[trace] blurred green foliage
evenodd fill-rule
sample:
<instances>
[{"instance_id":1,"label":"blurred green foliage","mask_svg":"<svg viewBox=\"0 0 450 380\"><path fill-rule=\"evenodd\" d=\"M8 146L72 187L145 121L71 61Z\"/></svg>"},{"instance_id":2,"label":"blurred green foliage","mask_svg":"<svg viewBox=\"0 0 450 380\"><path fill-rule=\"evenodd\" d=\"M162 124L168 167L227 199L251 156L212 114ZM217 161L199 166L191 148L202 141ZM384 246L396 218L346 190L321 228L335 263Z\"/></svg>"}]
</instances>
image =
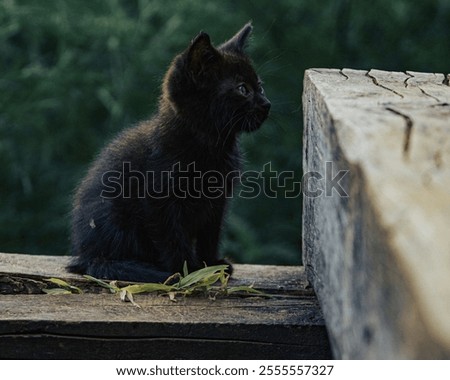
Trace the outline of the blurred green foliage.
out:
<instances>
[{"instance_id":1,"label":"blurred green foliage","mask_svg":"<svg viewBox=\"0 0 450 380\"><path fill-rule=\"evenodd\" d=\"M250 51L273 105L271 118L259 132L243 137L243 144L247 154L247 169L261 170L264 163L271 161L273 170L295 171L298 181L301 177L301 135L302 129L301 96L303 71L310 67L325 67L448 72L450 59L450 0L374 0L370 1L344 0L313 1L301 0L208 1L180 0L44 0L0 0L0 166L3 173L0 186L0 250L47 254L63 254L68 252L69 211L73 191L95 154L120 129L147 117L155 110L161 78L174 55L185 48L190 40L201 30L207 31L216 43L223 42L251 18L255 28ZM238 262L293 264L300 262L301 216L301 199L271 198L263 196L254 199L234 199L223 241L223 250Z\"/></svg>"}]
</instances>

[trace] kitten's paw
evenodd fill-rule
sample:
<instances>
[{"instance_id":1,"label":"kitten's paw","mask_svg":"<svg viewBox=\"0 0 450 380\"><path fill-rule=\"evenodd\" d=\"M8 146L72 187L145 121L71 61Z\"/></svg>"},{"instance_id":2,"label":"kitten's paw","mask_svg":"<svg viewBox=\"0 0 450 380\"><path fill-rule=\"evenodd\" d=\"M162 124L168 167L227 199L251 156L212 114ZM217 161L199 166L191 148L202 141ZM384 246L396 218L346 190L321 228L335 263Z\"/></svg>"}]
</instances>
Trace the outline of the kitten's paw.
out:
<instances>
[{"instance_id":1,"label":"kitten's paw","mask_svg":"<svg viewBox=\"0 0 450 380\"><path fill-rule=\"evenodd\" d=\"M219 259L215 265L228 265L228 269L225 271L230 275L232 275L233 271L233 266L230 261L229 261L226 259Z\"/></svg>"}]
</instances>

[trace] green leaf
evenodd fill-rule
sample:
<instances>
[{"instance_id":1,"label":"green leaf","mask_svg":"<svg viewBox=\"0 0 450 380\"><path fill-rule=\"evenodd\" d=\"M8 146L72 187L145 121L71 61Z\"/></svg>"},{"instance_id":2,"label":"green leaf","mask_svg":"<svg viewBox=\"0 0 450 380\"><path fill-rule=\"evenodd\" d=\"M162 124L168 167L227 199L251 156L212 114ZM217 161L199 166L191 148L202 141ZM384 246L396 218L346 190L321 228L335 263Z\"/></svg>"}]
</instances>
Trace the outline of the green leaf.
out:
<instances>
[{"instance_id":1,"label":"green leaf","mask_svg":"<svg viewBox=\"0 0 450 380\"><path fill-rule=\"evenodd\" d=\"M109 289L112 293L116 293L120 291L120 288L111 284L109 284L106 282L95 278L89 275L82 276L89 280L94 282L103 287Z\"/></svg>"},{"instance_id":2,"label":"green leaf","mask_svg":"<svg viewBox=\"0 0 450 380\"><path fill-rule=\"evenodd\" d=\"M57 285L61 287L62 288L64 288L69 291L69 293L75 292L81 294L83 293L82 289L81 289L78 287L71 285L65 281L57 278L47 278L49 279L45 279L45 280Z\"/></svg>"},{"instance_id":3,"label":"green leaf","mask_svg":"<svg viewBox=\"0 0 450 380\"><path fill-rule=\"evenodd\" d=\"M126 291L132 294L142 293L147 292L152 293L150 292L163 291L168 292L174 289L174 287L170 285L168 285L157 283L145 283L143 284L137 284L129 285L125 287L120 289L122 291Z\"/></svg>"},{"instance_id":4,"label":"green leaf","mask_svg":"<svg viewBox=\"0 0 450 380\"><path fill-rule=\"evenodd\" d=\"M187 261L184 261L183 270L183 277L184 277L188 276L189 272L188 273Z\"/></svg>"},{"instance_id":5,"label":"green leaf","mask_svg":"<svg viewBox=\"0 0 450 380\"><path fill-rule=\"evenodd\" d=\"M214 274L215 272L225 270L228 268L228 265L218 265L216 266L212 266L203 268L193 272L182 278L177 285L180 288L186 288Z\"/></svg>"},{"instance_id":6,"label":"green leaf","mask_svg":"<svg viewBox=\"0 0 450 380\"><path fill-rule=\"evenodd\" d=\"M70 287L70 284L69 284L63 280L56 278L48 278L44 280L54 283L62 287Z\"/></svg>"},{"instance_id":7,"label":"green leaf","mask_svg":"<svg viewBox=\"0 0 450 380\"><path fill-rule=\"evenodd\" d=\"M223 289L227 288L230 275L228 274L224 271L222 271L221 274L222 274L220 278L221 286L222 290Z\"/></svg>"},{"instance_id":8,"label":"green leaf","mask_svg":"<svg viewBox=\"0 0 450 380\"><path fill-rule=\"evenodd\" d=\"M169 284L173 281L175 281L175 279L179 279L183 277L181 275L180 273L176 273L170 276L165 280L163 284L165 285Z\"/></svg>"},{"instance_id":9,"label":"green leaf","mask_svg":"<svg viewBox=\"0 0 450 380\"><path fill-rule=\"evenodd\" d=\"M222 274L220 273L216 273L204 278L197 283L198 285L206 287L209 287L217 282L222 276Z\"/></svg>"},{"instance_id":10,"label":"green leaf","mask_svg":"<svg viewBox=\"0 0 450 380\"><path fill-rule=\"evenodd\" d=\"M253 287L249 286L238 286L234 287L231 287L226 289L227 294L230 294L239 292L243 292L253 294L255 294L267 297L271 297L271 296L265 293L255 289Z\"/></svg>"}]
</instances>

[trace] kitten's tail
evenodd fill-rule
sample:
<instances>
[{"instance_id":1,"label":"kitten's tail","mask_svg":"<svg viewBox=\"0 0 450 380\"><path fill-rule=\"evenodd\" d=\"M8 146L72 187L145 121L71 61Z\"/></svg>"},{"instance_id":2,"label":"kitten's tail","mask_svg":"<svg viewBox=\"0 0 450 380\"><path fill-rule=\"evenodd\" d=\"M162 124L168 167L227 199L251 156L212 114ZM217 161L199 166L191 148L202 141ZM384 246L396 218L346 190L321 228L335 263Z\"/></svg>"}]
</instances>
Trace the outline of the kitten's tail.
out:
<instances>
[{"instance_id":1,"label":"kitten's tail","mask_svg":"<svg viewBox=\"0 0 450 380\"><path fill-rule=\"evenodd\" d=\"M119 261L95 259L88 261L80 257L74 257L66 268L70 272L80 274L86 274L99 279L119 280L137 282L164 282L172 273L162 271L146 263L135 261Z\"/></svg>"}]
</instances>

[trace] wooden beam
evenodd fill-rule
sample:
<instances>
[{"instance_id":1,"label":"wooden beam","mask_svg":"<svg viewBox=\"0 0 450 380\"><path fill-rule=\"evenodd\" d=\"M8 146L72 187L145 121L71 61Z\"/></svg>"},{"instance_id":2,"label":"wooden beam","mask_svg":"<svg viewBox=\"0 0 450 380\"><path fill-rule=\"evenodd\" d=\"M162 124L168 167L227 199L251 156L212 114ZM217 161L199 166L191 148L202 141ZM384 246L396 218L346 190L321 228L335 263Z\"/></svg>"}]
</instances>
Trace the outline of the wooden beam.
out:
<instances>
[{"instance_id":1,"label":"wooden beam","mask_svg":"<svg viewBox=\"0 0 450 380\"><path fill-rule=\"evenodd\" d=\"M312 290L307 288L307 281L303 267L290 267L235 265L235 277L231 285L255 283L254 287L273 294L273 298L250 297L246 298L232 297L213 300L200 297L188 297L175 303L164 297L148 294L135 295L135 301L140 305L141 309L120 301L117 295L102 292L80 276L69 274L64 269L69 257L53 256L36 256L17 254L0 254L0 359L108 359L117 358L140 359L322 359L331 357L326 331L318 303ZM55 296L42 294L40 289L47 284L44 278L57 277L82 287L87 293Z\"/></svg>"},{"instance_id":2,"label":"wooden beam","mask_svg":"<svg viewBox=\"0 0 450 380\"><path fill-rule=\"evenodd\" d=\"M303 245L308 277L312 282L322 306L335 356L341 358L450 358L450 136L450 88L443 74L424 73L320 69L312 69L305 72L303 100L304 106L304 173L319 173L312 187L324 186L322 196L305 196L303 207ZM339 182L347 196L338 194L336 189L327 195L325 185L327 160L330 180L340 171L347 171ZM316 180L322 175L323 181Z\"/></svg>"}]
</instances>

